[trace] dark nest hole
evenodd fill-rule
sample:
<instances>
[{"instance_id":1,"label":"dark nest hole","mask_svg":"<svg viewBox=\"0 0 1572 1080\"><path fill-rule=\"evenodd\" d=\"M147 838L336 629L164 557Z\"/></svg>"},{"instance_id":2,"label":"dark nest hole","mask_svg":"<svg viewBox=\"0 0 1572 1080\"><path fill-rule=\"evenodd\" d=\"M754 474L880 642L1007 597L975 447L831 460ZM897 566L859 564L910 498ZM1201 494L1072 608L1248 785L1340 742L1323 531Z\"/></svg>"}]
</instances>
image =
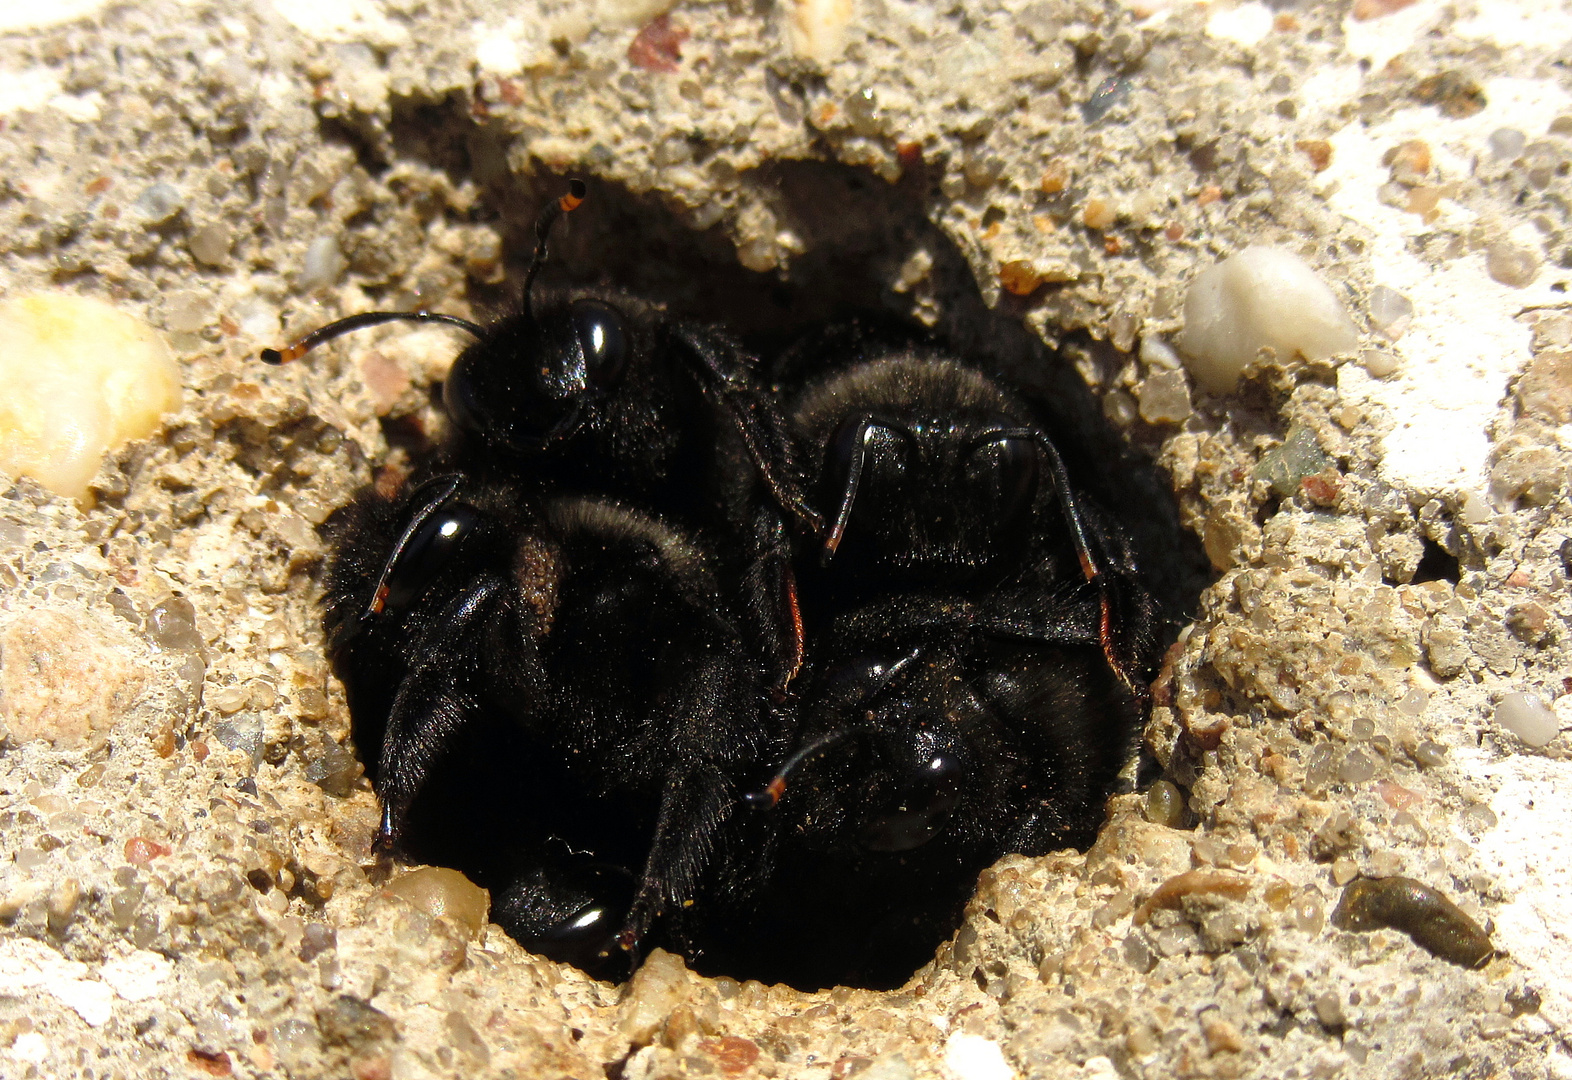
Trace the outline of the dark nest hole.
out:
<instances>
[{"instance_id":1,"label":"dark nest hole","mask_svg":"<svg viewBox=\"0 0 1572 1080\"><path fill-rule=\"evenodd\" d=\"M1051 412L1050 433L1077 485L1110 513L1131 535L1162 609L1166 642L1192 615L1210 572L1199 541L1183 529L1166 477L1104 420L1099 402L1076 372L1023 325L1026 302L1009 296L989 309L962 254L928 216L940 200L933 175L919 166L894 185L861 170L819 162L780 162L744 178L767 198L781 228L790 228L807 249L778 272L755 273L738 265L732 240L719 227L697 232L663 200L591 179L588 199L553 236L548 281L611 286L661 302L677 316L725 325L763 356L777 352L810 328L858 315L908 322L912 298L891 290L900 266L919 248L933 259L926 288L941 314L930 335L982 368L1030 391ZM566 189L567 175L508 176L494 167L502 156L494 136L455 107L437 110L463 136L439 137L424 125L394 125L394 152L478 181L486 192L475 215L495 222L504 237L509 263L508 281L499 287L471 285L476 311L501 314L516 308L538 208ZM898 987L955 930L973 883L943 900L944 916L927 916L920 948L900 934L902 944L869 963L854 981L877 988ZM496 791L506 789L507 771L496 749L504 733L481 736L463 755L474 771L452 786L457 819L486 819ZM811 986L778 957L757 964L735 950L717 963L695 956L695 967L705 972ZM431 860L465 869L486 859L487 838L476 835L477 850Z\"/></svg>"}]
</instances>

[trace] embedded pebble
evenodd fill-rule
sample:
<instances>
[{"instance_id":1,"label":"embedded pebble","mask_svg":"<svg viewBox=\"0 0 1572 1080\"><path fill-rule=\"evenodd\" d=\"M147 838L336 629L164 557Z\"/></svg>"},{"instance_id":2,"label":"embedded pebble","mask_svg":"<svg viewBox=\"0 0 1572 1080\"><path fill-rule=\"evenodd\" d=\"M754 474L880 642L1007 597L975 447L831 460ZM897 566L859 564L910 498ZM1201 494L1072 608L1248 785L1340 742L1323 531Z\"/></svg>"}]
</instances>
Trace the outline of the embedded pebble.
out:
<instances>
[{"instance_id":1,"label":"embedded pebble","mask_svg":"<svg viewBox=\"0 0 1572 1080\"><path fill-rule=\"evenodd\" d=\"M681 957L656 948L648 956L630 981L620 1006L619 1028L622 1034L636 1046L648 1044L666 1019L687 996L692 980Z\"/></svg>"},{"instance_id":2,"label":"embedded pebble","mask_svg":"<svg viewBox=\"0 0 1572 1080\"><path fill-rule=\"evenodd\" d=\"M960 1080L1013 1080L1015 1073L1006 1060L998 1043L982 1036L958 1030L950 1035L945 1044L944 1061L949 1070Z\"/></svg>"},{"instance_id":3,"label":"embedded pebble","mask_svg":"<svg viewBox=\"0 0 1572 1080\"><path fill-rule=\"evenodd\" d=\"M826 65L840 54L844 41L846 29L852 18L853 8L852 0L792 0L789 10L788 34L792 50L799 57Z\"/></svg>"},{"instance_id":4,"label":"embedded pebble","mask_svg":"<svg viewBox=\"0 0 1572 1080\"><path fill-rule=\"evenodd\" d=\"M1128 98L1132 88L1130 81L1122 76L1109 76L1099 83L1086 102L1081 105L1081 111L1083 118L1088 125L1097 123L1111 110Z\"/></svg>"},{"instance_id":5,"label":"embedded pebble","mask_svg":"<svg viewBox=\"0 0 1572 1080\"><path fill-rule=\"evenodd\" d=\"M1339 1028L1345 1025L1346 1019L1341 1000L1337 993L1331 990L1324 992L1315 999L1314 1008L1318 1019L1325 1026L1331 1028Z\"/></svg>"},{"instance_id":6,"label":"embedded pebble","mask_svg":"<svg viewBox=\"0 0 1572 1080\"><path fill-rule=\"evenodd\" d=\"M1529 747L1538 748L1548 744L1559 735L1559 727L1555 712L1535 693L1512 693L1503 697L1496 707L1495 720L1497 724L1514 735Z\"/></svg>"},{"instance_id":7,"label":"embedded pebble","mask_svg":"<svg viewBox=\"0 0 1572 1080\"><path fill-rule=\"evenodd\" d=\"M477 936L486 924L490 903L489 893L456 870L438 867L422 867L397 877L384 887L385 891L404 900L425 914L434 918L445 916L453 920L472 937Z\"/></svg>"},{"instance_id":8,"label":"embedded pebble","mask_svg":"<svg viewBox=\"0 0 1572 1080\"><path fill-rule=\"evenodd\" d=\"M1186 807L1183 793L1169 780L1159 780L1148 789L1145 798L1144 812L1148 821L1171 828L1176 828L1182 823Z\"/></svg>"},{"instance_id":9,"label":"embedded pebble","mask_svg":"<svg viewBox=\"0 0 1572 1080\"><path fill-rule=\"evenodd\" d=\"M1332 917L1333 925L1343 930L1363 933L1385 928L1398 930L1406 934L1418 945L1440 958L1467 968L1482 968L1494 953L1489 937L1474 921L1442 894L1421 882L1405 877L1390 877L1381 879L1361 878L1347 885Z\"/></svg>"},{"instance_id":10,"label":"embedded pebble","mask_svg":"<svg viewBox=\"0 0 1572 1080\"><path fill-rule=\"evenodd\" d=\"M183 205L183 197L179 191L168 183L160 182L152 185L146 189L135 199L130 208L131 215L150 225L163 224L180 211Z\"/></svg>"},{"instance_id":11,"label":"embedded pebble","mask_svg":"<svg viewBox=\"0 0 1572 1080\"><path fill-rule=\"evenodd\" d=\"M1362 783L1374 778L1376 771L1376 763L1368 754L1361 750L1352 750L1344 756L1338 770L1339 779L1347 783Z\"/></svg>"},{"instance_id":12,"label":"embedded pebble","mask_svg":"<svg viewBox=\"0 0 1572 1080\"><path fill-rule=\"evenodd\" d=\"M1297 353L1311 359L1323 359L1355 348L1359 335L1339 298L1305 261L1287 249L1254 245L1196 276L1185 299L1185 326L1180 344L1191 372L1211 393L1228 393L1246 367L1254 361L1262 348L1271 348L1285 361Z\"/></svg>"},{"instance_id":13,"label":"embedded pebble","mask_svg":"<svg viewBox=\"0 0 1572 1080\"><path fill-rule=\"evenodd\" d=\"M155 859L171 854L171 848L147 837L137 836L127 841L124 847L124 856L127 862L135 866L145 866Z\"/></svg>"},{"instance_id":14,"label":"embedded pebble","mask_svg":"<svg viewBox=\"0 0 1572 1080\"><path fill-rule=\"evenodd\" d=\"M1196 869L1179 874L1164 881L1135 911L1133 919L1135 925L1144 925L1154 910L1179 907L1185 898L1192 896L1211 896L1228 899L1241 899L1248 894L1250 886L1248 879L1238 874L1226 871Z\"/></svg>"},{"instance_id":15,"label":"embedded pebble","mask_svg":"<svg viewBox=\"0 0 1572 1080\"><path fill-rule=\"evenodd\" d=\"M1172 370L1159 370L1152 373L1137 386L1136 394L1142 419L1151 424L1180 423L1189 417L1193 410L1186 378L1182 371Z\"/></svg>"},{"instance_id":16,"label":"embedded pebble","mask_svg":"<svg viewBox=\"0 0 1572 1080\"><path fill-rule=\"evenodd\" d=\"M341 798L349 795L362 772L361 766L355 756L345 747L328 738L324 742L321 752L307 760L304 772L305 778L330 795ZM305 715L306 703L302 700L301 711ZM326 712L325 697L322 703L322 712Z\"/></svg>"},{"instance_id":17,"label":"embedded pebble","mask_svg":"<svg viewBox=\"0 0 1572 1080\"><path fill-rule=\"evenodd\" d=\"M1415 686L1396 702L1396 708L1405 715L1412 717L1417 717L1423 713L1429 702L1429 694Z\"/></svg>"},{"instance_id":18,"label":"embedded pebble","mask_svg":"<svg viewBox=\"0 0 1572 1080\"><path fill-rule=\"evenodd\" d=\"M170 330L181 333L195 333L207 326L214 313L214 303L211 297L196 292L186 291L175 295L169 299L164 311L163 325Z\"/></svg>"},{"instance_id":19,"label":"embedded pebble","mask_svg":"<svg viewBox=\"0 0 1572 1080\"><path fill-rule=\"evenodd\" d=\"M309 292L334 284L349 265L335 235L318 235L308 246L296 286L302 292Z\"/></svg>"},{"instance_id":20,"label":"embedded pebble","mask_svg":"<svg viewBox=\"0 0 1572 1080\"><path fill-rule=\"evenodd\" d=\"M347 994L342 994L333 999L328 1007L318 1010L316 1014L317 1024L323 1041L331 1045L339 1045L362 1051L376 1044L389 1042L397 1038L397 1026L387 1015L363 1000Z\"/></svg>"},{"instance_id":21,"label":"embedded pebble","mask_svg":"<svg viewBox=\"0 0 1572 1080\"><path fill-rule=\"evenodd\" d=\"M202 650L203 640L195 625L195 609L191 602L183 597L171 596L157 604L147 615L146 633L155 645L164 650L188 652Z\"/></svg>"},{"instance_id":22,"label":"embedded pebble","mask_svg":"<svg viewBox=\"0 0 1572 1080\"><path fill-rule=\"evenodd\" d=\"M1396 340L1406 331L1412 321L1414 309L1411 301L1401 293L1382 285L1371 290L1368 306L1371 322L1390 340Z\"/></svg>"},{"instance_id":23,"label":"embedded pebble","mask_svg":"<svg viewBox=\"0 0 1572 1080\"><path fill-rule=\"evenodd\" d=\"M1489 135L1488 142L1492 156L1499 161L1509 161L1518 157L1522 152L1526 144L1526 136L1523 132L1509 128L1498 128Z\"/></svg>"},{"instance_id":24,"label":"embedded pebble","mask_svg":"<svg viewBox=\"0 0 1572 1080\"><path fill-rule=\"evenodd\" d=\"M179 408L181 392L179 371L162 338L142 321L99 300L60 293L32 294L0 303L0 407L0 471L32 477L55 494L86 500L90 483L106 451L153 434L164 414Z\"/></svg>"},{"instance_id":25,"label":"embedded pebble","mask_svg":"<svg viewBox=\"0 0 1572 1080\"><path fill-rule=\"evenodd\" d=\"M203 265L218 268L226 265L233 240L228 226L221 223L210 223L194 230L188 239L188 246L194 258Z\"/></svg>"},{"instance_id":26,"label":"embedded pebble","mask_svg":"<svg viewBox=\"0 0 1572 1080\"><path fill-rule=\"evenodd\" d=\"M1253 479L1267 481L1277 496L1286 500L1297 493L1303 480L1320 472L1333 464L1332 460L1320 447L1312 430L1298 424L1291 426L1280 446L1264 454L1253 473Z\"/></svg>"},{"instance_id":27,"label":"embedded pebble","mask_svg":"<svg viewBox=\"0 0 1572 1080\"><path fill-rule=\"evenodd\" d=\"M1362 351L1360 357L1362 365L1372 377L1382 379L1388 378L1398 371L1400 364L1397 356L1386 350L1371 348Z\"/></svg>"},{"instance_id":28,"label":"embedded pebble","mask_svg":"<svg viewBox=\"0 0 1572 1080\"><path fill-rule=\"evenodd\" d=\"M1515 288L1521 288L1530 284L1538 273L1539 259L1533 252L1504 239L1493 244L1488 249L1486 255L1487 271L1496 282Z\"/></svg>"},{"instance_id":29,"label":"embedded pebble","mask_svg":"<svg viewBox=\"0 0 1572 1080\"><path fill-rule=\"evenodd\" d=\"M1324 925L1325 919L1324 906L1319 896L1312 893L1306 893L1297 899L1290 908L1290 917L1294 924L1301 932L1312 936L1319 933Z\"/></svg>"},{"instance_id":30,"label":"embedded pebble","mask_svg":"<svg viewBox=\"0 0 1572 1080\"><path fill-rule=\"evenodd\" d=\"M1183 364L1177 352L1160 337L1153 335L1149 335L1142 338L1138 354L1141 362L1151 368L1163 370L1178 370Z\"/></svg>"}]
</instances>

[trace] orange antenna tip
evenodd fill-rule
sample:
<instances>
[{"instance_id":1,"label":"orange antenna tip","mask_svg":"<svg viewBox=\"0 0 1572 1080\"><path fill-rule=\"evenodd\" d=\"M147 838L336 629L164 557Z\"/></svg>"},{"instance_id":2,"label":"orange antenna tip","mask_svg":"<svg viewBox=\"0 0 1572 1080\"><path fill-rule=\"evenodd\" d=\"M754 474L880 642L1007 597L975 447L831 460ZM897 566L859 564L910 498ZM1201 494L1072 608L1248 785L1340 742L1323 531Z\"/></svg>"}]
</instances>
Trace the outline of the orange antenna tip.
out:
<instances>
[{"instance_id":1,"label":"orange antenna tip","mask_svg":"<svg viewBox=\"0 0 1572 1080\"><path fill-rule=\"evenodd\" d=\"M569 191L558 199L558 205L564 213L571 212L583 203L587 195L587 185L580 179L574 178L569 180Z\"/></svg>"}]
</instances>

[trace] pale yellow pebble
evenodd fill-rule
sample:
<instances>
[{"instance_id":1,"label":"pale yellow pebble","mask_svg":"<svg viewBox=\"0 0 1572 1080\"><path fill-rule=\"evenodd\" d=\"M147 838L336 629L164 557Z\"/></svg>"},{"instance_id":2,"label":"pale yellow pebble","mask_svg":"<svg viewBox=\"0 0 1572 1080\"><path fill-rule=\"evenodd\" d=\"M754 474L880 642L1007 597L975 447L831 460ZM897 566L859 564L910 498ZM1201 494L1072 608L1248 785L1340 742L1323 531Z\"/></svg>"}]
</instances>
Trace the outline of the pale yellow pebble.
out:
<instances>
[{"instance_id":1,"label":"pale yellow pebble","mask_svg":"<svg viewBox=\"0 0 1572 1080\"><path fill-rule=\"evenodd\" d=\"M102 301L73 295L44 293L22 296L0 304L0 473L30 477L57 494L83 500L105 452L154 433L164 415L180 407L181 391L178 367L160 335L142 321Z\"/></svg>"}]
</instances>

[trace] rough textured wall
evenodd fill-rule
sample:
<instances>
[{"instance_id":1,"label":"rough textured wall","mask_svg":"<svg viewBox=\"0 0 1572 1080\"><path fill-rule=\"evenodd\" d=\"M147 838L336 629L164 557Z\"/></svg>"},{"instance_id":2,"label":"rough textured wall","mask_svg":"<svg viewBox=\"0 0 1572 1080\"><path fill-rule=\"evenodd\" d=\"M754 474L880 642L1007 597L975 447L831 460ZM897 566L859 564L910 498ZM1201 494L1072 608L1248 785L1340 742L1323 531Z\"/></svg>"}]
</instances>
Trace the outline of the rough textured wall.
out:
<instances>
[{"instance_id":1,"label":"rough textured wall","mask_svg":"<svg viewBox=\"0 0 1572 1080\"><path fill-rule=\"evenodd\" d=\"M1560 310L1571 275L1572 18L1555 4L1371 0L1326 5L859 0L718 4L258 0L256 4L75 2L0 11L0 291L94 295L158 328L180 363L184 403L159 436L115 451L80 504L21 480L0 494L0 1028L4 1076L575 1077L1287 1077L1572 1076L1568 938L1572 647L1568 485L1572 318ZM810 994L695 977L658 954L624 991L532 957L480 921L452 881L383 884L368 847L378 814L349 751L342 695L327 674L314 602L322 549L313 526L436 423L427 391L456 349L442 330L361 335L282 371L259 368L255 350L345 312L417 305L482 317L506 303L536 205L571 172L593 182L563 260L764 336L825 314L837 298L891 309L1071 378L1130 444L1154 459L1216 572L1160 681L1147 739L1169 785L1118 798L1092 852L1003 861L985 874L965 927L903 991ZM1330 282L1363 333L1359 351L1323 363L1268 356L1234 394L1194 386L1173 349L1191 276L1251 242L1290 247ZM1330 919L1347 883L1396 875L1419 879L1488 929L1498 954L1478 971L1447 961L1398 930L1344 931ZM1414 928L1439 906L1418 893L1393 918ZM1444 926L1431 948L1462 955Z\"/></svg>"}]
</instances>

